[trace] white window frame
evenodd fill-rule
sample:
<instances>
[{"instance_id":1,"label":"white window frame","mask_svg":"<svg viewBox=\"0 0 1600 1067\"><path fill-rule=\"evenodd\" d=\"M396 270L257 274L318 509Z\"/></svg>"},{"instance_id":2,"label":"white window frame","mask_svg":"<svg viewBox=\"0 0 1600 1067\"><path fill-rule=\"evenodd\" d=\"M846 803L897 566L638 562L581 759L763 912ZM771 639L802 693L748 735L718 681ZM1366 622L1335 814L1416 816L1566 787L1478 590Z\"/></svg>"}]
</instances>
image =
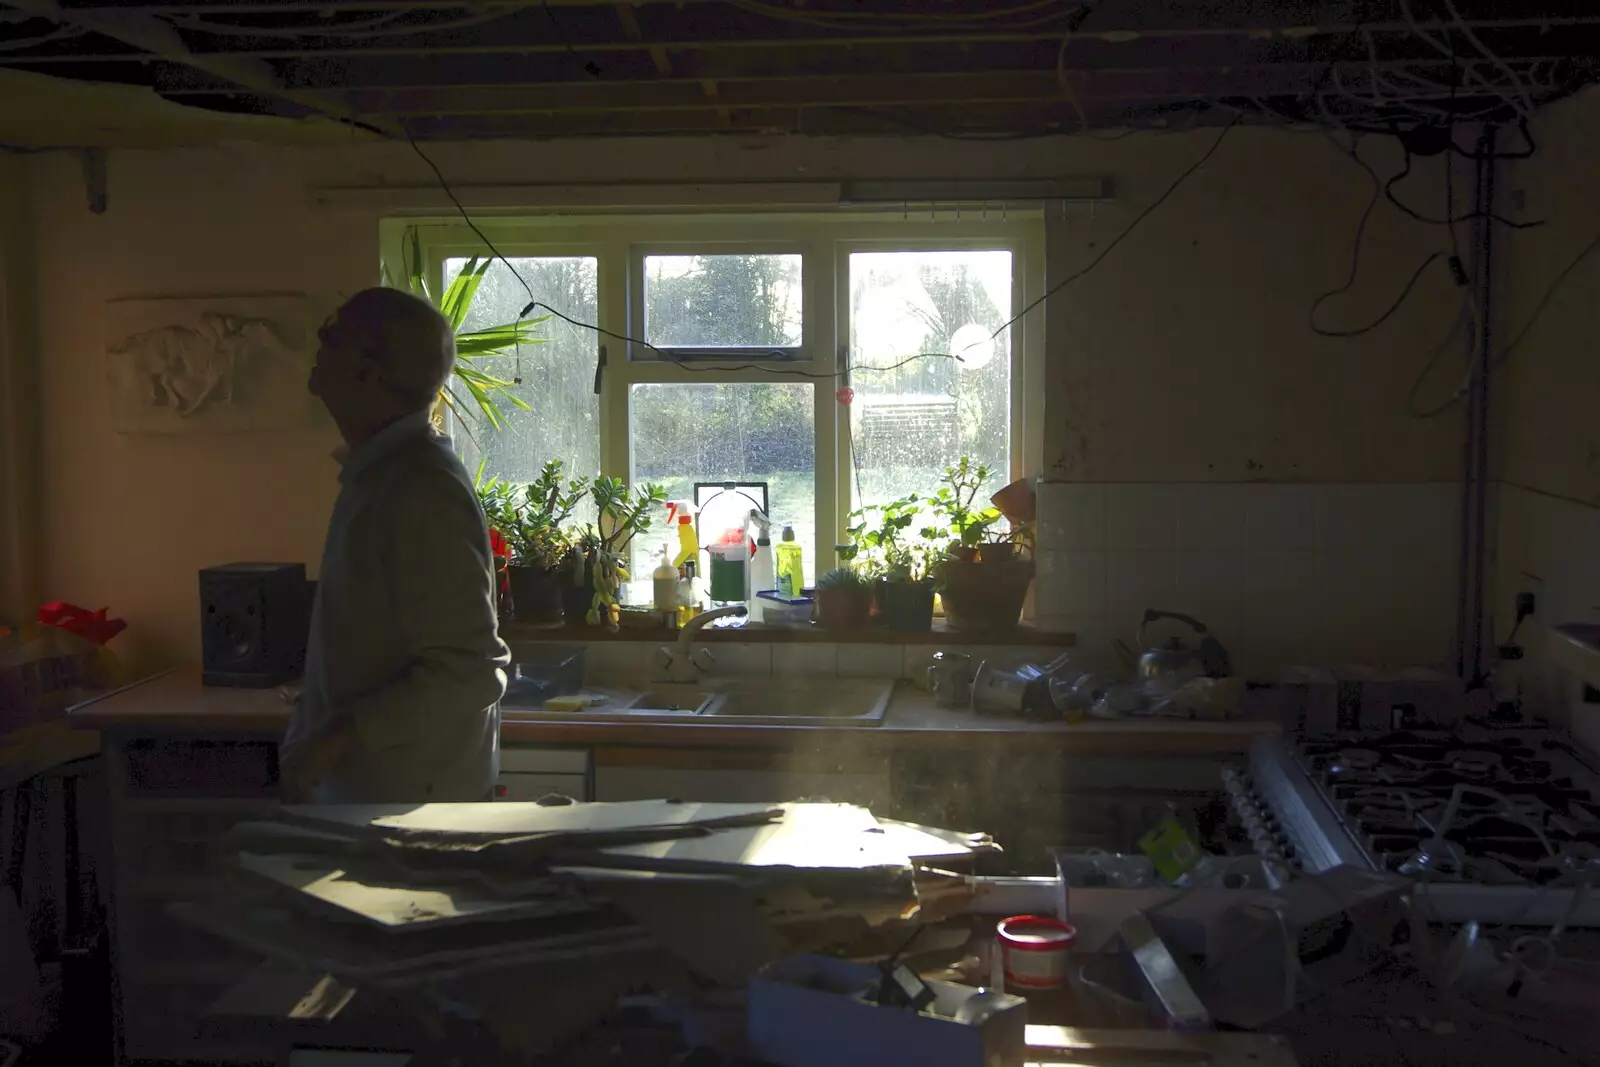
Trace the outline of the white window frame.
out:
<instances>
[{"instance_id":1,"label":"white window frame","mask_svg":"<svg viewBox=\"0 0 1600 1067\"><path fill-rule=\"evenodd\" d=\"M627 357L632 360L663 360L661 353L694 364L771 363L793 369L813 361L817 346L823 340L817 336L807 307L811 282L807 268L811 250L805 244L791 241L754 244L748 241L724 242L689 240L669 243L635 243L630 250L629 279L629 337L636 340L627 343ZM802 257L802 336L799 345L790 347L756 346L729 346L718 348L651 344L647 331L645 261L649 256L718 255L797 255Z\"/></svg>"},{"instance_id":2,"label":"white window frame","mask_svg":"<svg viewBox=\"0 0 1600 1067\"><path fill-rule=\"evenodd\" d=\"M816 564L820 572L833 566L829 530L836 544L842 537L853 494L848 422L836 399L837 378L799 378L793 371L832 376L839 370L849 337L849 255L861 251L1004 250L1013 253L1013 317L1042 296L1044 281L1044 213L1012 209L1005 213L934 211L881 213L837 212L785 215L571 216L473 220L505 257L593 256L598 262L599 343L607 355L600 399L601 473L629 479L632 465L628 410L630 388L635 384L809 382L815 391ZM624 338L643 338L642 285L645 254L756 253L797 252L802 255L802 345L795 358L755 367L717 366L746 360L690 360L693 370L646 352L634 359ZM1042 471L1045 342L1043 309L1038 307L1011 325L1011 478ZM415 226L430 287L441 292L445 259L487 254L481 241L461 219L418 220L387 221L381 238L385 259L399 265L401 234Z\"/></svg>"}]
</instances>

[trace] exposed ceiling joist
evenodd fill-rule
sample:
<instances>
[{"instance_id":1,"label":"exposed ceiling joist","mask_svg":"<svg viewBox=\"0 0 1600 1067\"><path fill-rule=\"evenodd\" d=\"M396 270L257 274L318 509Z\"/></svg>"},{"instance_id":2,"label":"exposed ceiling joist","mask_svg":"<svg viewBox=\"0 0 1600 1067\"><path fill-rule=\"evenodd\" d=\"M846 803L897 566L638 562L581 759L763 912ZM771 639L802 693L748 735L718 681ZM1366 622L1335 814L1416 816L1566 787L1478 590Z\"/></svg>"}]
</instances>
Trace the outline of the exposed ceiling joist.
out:
<instances>
[{"instance_id":1,"label":"exposed ceiling joist","mask_svg":"<svg viewBox=\"0 0 1600 1067\"><path fill-rule=\"evenodd\" d=\"M147 87L173 101L219 111L296 116L319 113L420 137L528 137L695 132L930 133L958 138L1032 136L1099 128L1159 128L1230 121L1322 121L1375 132L1477 119L1516 120L1600 77L1600 7L1565 0L1220 0L1169 5L1058 0L348 0L333 5L323 0L0 0L0 68ZM34 18L5 17L7 5Z\"/></svg>"},{"instance_id":2,"label":"exposed ceiling joist","mask_svg":"<svg viewBox=\"0 0 1600 1067\"><path fill-rule=\"evenodd\" d=\"M192 53L174 28L157 18L136 12L116 11L92 16L63 6L56 0L10 0L10 6L34 16L60 21L121 42L168 61L194 68L264 96L286 99L277 71L263 61L246 57L221 55L201 56ZM294 101L308 111L342 119L359 119L343 102L320 92L301 92ZM399 132L397 127L385 128L380 124L366 123L386 133Z\"/></svg>"},{"instance_id":3,"label":"exposed ceiling joist","mask_svg":"<svg viewBox=\"0 0 1600 1067\"><path fill-rule=\"evenodd\" d=\"M1029 105L1066 98L1054 72L959 72L950 74L868 75L850 78L767 79L725 83L714 89L697 80L675 80L636 84L620 83L434 88L351 92L349 96L364 114L397 117L506 114L545 114L789 108L919 106L948 103ZM1317 71L1310 67L1254 68L1229 71L1150 71L1068 76L1080 101L1154 101L1222 96L1246 97L1298 92ZM1359 68L1343 81L1347 92L1369 95L1386 91ZM1462 93L1441 87L1409 90L1410 99L1444 100ZM290 90L287 95L294 100L300 91Z\"/></svg>"}]
</instances>

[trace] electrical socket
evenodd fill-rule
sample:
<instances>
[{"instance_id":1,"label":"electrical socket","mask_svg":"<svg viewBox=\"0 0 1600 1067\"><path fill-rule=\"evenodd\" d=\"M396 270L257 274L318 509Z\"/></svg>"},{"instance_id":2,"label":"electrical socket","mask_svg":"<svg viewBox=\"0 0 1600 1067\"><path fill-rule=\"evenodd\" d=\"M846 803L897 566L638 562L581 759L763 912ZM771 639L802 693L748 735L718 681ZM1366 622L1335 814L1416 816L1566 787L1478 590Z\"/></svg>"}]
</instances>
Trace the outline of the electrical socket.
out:
<instances>
[{"instance_id":1,"label":"electrical socket","mask_svg":"<svg viewBox=\"0 0 1600 1067\"><path fill-rule=\"evenodd\" d=\"M1534 615L1536 607L1536 598L1534 593L1530 591L1517 592L1515 599L1515 609L1517 617L1521 618Z\"/></svg>"}]
</instances>

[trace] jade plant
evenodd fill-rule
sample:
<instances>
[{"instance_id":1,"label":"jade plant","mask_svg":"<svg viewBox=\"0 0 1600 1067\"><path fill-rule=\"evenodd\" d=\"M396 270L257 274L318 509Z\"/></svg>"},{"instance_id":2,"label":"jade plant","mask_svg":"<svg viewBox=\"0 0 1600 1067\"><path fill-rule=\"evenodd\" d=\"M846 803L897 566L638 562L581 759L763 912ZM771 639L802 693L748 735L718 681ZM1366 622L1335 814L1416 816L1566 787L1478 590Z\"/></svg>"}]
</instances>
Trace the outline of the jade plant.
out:
<instances>
[{"instance_id":1,"label":"jade plant","mask_svg":"<svg viewBox=\"0 0 1600 1067\"><path fill-rule=\"evenodd\" d=\"M988 467L974 464L964 455L956 465L946 468L941 480L943 484L930 498L935 511L948 522L951 536L950 554L970 561L977 553L979 545L997 538L994 529L1001 518L1001 512L993 506L978 506L978 498L993 474Z\"/></svg>"},{"instance_id":2,"label":"jade plant","mask_svg":"<svg viewBox=\"0 0 1600 1067\"><path fill-rule=\"evenodd\" d=\"M576 545L585 566L579 570L579 581L586 570L592 579L594 595L585 620L592 626L610 622L611 608L617 604L621 583L629 578L626 562L628 549L636 536L648 532L654 517L666 502L666 491L661 485L648 484L630 492L622 478L601 475L593 480L589 491L596 507L597 521L582 532Z\"/></svg>"}]
</instances>

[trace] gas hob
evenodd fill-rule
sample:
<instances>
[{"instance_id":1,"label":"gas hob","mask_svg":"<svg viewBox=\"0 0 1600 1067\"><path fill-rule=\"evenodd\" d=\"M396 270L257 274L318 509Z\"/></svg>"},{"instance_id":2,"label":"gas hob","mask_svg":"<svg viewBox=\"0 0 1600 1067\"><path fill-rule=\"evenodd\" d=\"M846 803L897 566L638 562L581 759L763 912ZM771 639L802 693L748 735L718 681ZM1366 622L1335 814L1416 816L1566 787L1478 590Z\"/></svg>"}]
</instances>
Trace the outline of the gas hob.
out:
<instances>
[{"instance_id":1,"label":"gas hob","mask_svg":"<svg viewBox=\"0 0 1600 1067\"><path fill-rule=\"evenodd\" d=\"M1247 768L1225 771L1224 778L1234 811L1259 854L1312 873L1349 863L1404 874L1420 884L1415 899L1424 912L1439 920L1551 925L1565 918L1571 925L1600 926L1600 779L1561 737L1542 729L1503 730L1464 724L1453 730L1407 730L1382 733L1350 732L1256 741Z\"/></svg>"}]
</instances>

